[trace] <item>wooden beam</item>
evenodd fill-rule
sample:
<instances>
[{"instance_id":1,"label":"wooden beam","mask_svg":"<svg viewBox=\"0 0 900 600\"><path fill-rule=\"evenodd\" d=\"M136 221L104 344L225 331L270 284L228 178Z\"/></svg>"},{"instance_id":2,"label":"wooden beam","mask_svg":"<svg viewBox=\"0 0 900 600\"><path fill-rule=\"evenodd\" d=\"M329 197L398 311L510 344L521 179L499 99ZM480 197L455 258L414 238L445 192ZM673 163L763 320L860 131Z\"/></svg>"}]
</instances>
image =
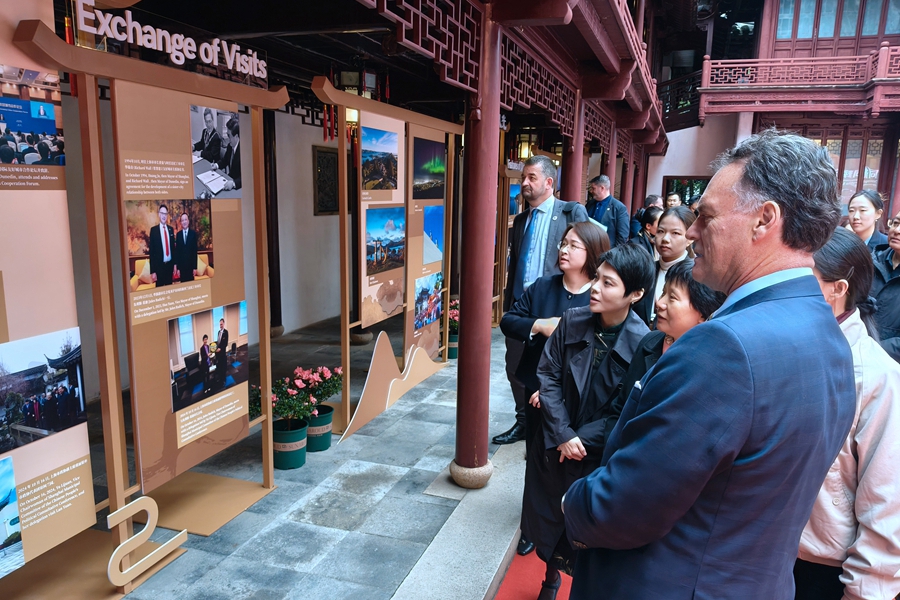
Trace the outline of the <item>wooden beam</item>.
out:
<instances>
[{"instance_id":1,"label":"wooden beam","mask_svg":"<svg viewBox=\"0 0 900 600\"><path fill-rule=\"evenodd\" d=\"M632 75L636 67L636 62L632 60L621 60L622 69L617 75L603 74L583 74L582 98L593 100L603 100L616 101L623 100L632 82Z\"/></svg>"},{"instance_id":2,"label":"wooden beam","mask_svg":"<svg viewBox=\"0 0 900 600\"><path fill-rule=\"evenodd\" d=\"M648 106L647 108L637 113L625 114L621 116L617 116L616 122L616 126L618 129L635 130L645 129L650 117L651 106Z\"/></svg>"},{"instance_id":3,"label":"wooden beam","mask_svg":"<svg viewBox=\"0 0 900 600\"><path fill-rule=\"evenodd\" d=\"M617 74L621 71L621 61L615 47L612 43L599 15L590 1L582 1L573 7L573 15L572 22L584 38L605 70L610 73Z\"/></svg>"},{"instance_id":4,"label":"wooden beam","mask_svg":"<svg viewBox=\"0 0 900 600\"><path fill-rule=\"evenodd\" d=\"M642 145L655 144L660 136L660 129L653 129L651 130L644 130L633 132L632 139L633 143Z\"/></svg>"},{"instance_id":5,"label":"wooden beam","mask_svg":"<svg viewBox=\"0 0 900 600\"><path fill-rule=\"evenodd\" d=\"M493 20L506 26L543 26L566 25L571 22L573 14L572 9L566 0L532 0L528 2L522 2L518 0L494 0L493 5Z\"/></svg>"},{"instance_id":6,"label":"wooden beam","mask_svg":"<svg viewBox=\"0 0 900 600\"><path fill-rule=\"evenodd\" d=\"M336 89L326 76L317 76L312 80L311 89L323 103L353 108L362 111L368 112L450 133L461 135L464 133L464 126L452 123L417 113Z\"/></svg>"},{"instance_id":7,"label":"wooden beam","mask_svg":"<svg viewBox=\"0 0 900 600\"><path fill-rule=\"evenodd\" d=\"M14 44L24 53L36 62L49 68L72 73L87 73L99 78L123 80L193 94L230 100L245 105L274 109L283 107L290 100L285 86L276 86L268 90L248 86L166 66L68 44L40 20L24 20L19 23L13 38Z\"/></svg>"}]
</instances>

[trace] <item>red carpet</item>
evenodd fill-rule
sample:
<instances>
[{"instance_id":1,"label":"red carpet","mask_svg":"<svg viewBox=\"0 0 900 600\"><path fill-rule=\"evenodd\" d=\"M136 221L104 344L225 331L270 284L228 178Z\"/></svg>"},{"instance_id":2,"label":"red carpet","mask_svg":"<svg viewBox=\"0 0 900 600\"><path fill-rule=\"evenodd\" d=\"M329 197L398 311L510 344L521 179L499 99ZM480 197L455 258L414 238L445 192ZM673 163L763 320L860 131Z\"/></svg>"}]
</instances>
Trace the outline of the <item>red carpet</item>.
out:
<instances>
[{"instance_id":1,"label":"red carpet","mask_svg":"<svg viewBox=\"0 0 900 600\"><path fill-rule=\"evenodd\" d=\"M541 589L541 584L545 571L545 563L538 558L534 551L528 555L523 557L516 554L501 584L495 600L535 600ZM561 586L557 596L557 600L568 600L572 581L569 576L561 574L562 580Z\"/></svg>"}]
</instances>

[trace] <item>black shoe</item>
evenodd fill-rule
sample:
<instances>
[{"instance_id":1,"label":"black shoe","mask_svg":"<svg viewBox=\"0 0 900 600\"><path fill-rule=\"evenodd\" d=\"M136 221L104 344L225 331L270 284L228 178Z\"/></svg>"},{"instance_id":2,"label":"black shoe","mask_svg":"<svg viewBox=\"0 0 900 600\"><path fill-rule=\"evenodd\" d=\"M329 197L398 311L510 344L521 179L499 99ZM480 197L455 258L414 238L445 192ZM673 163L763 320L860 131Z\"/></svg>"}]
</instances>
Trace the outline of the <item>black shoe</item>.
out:
<instances>
[{"instance_id":1,"label":"black shoe","mask_svg":"<svg viewBox=\"0 0 900 600\"><path fill-rule=\"evenodd\" d=\"M555 582L551 584L546 581L542 581L541 587L541 591L538 596L537 600L555 600L556 596L561 584L561 577L558 573Z\"/></svg>"},{"instance_id":2,"label":"black shoe","mask_svg":"<svg viewBox=\"0 0 900 600\"><path fill-rule=\"evenodd\" d=\"M520 556L524 556L534 551L535 547L534 543L530 541L522 534L518 543L517 548L517 552Z\"/></svg>"},{"instance_id":3,"label":"black shoe","mask_svg":"<svg viewBox=\"0 0 900 600\"><path fill-rule=\"evenodd\" d=\"M494 444L502 445L515 443L525 439L525 427L517 422L511 429L499 435L495 436L492 440Z\"/></svg>"}]
</instances>

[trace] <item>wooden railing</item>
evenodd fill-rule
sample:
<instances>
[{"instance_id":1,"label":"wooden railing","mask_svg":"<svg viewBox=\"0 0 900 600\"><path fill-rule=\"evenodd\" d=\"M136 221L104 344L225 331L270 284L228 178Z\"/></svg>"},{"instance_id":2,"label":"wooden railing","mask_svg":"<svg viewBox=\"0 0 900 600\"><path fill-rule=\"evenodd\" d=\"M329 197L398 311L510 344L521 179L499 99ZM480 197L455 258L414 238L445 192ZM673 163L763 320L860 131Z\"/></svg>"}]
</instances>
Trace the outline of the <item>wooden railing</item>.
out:
<instances>
[{"instance_id":1,"label":"wooden railing","mask_svg":"<svg viewBox=\"0 0 900 600\"><path fill-rule=\"evenodd\" d=\"M744 60L710 60L709 56L705 56L702 70L701 87L708 89L741 86L781 86L842 85L859 86L876 79L900 78L900 47L891 47L885 41L878 50L863 56Z\"/></svg>"},{"instance_id":2,"label":"wooden railing","mask_svg":"<svg viewBox=\"0 0 900 600\"><path fill-rule=\"evenodd\" d=\"M699 124L699 114L700 96L699 91L702 71L697 71L684 76L669 80L658 84L657 88L662 108L663 123L667 132L674 131Z\"/></svg>"}]
</instances>

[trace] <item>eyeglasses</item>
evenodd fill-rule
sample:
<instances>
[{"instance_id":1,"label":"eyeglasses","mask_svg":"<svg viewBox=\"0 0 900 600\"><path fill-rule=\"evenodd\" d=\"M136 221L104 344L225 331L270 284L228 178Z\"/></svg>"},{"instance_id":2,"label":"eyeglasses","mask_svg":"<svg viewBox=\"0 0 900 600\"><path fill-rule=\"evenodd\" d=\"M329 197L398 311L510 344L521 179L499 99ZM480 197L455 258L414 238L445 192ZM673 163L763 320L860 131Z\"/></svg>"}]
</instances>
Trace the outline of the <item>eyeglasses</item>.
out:
<instances>
[{"instance_id":1,"label":"eyeglasses","mask_svg":"<svg viewBox=\"0 0 900 600\"><path fill-rule=\"evenodd\" d=\"M564 240L557 244L557 247L559 250L568 249L571 251L585 250L585 247L572 243L567 242Z\"/></svg>"},{"instance_id":2,"label":"eyeglasses","mask_svg":"<svg viewBox=\"0 0 900 600\"><path fill-rule=\"evenodd\" d=\"M896 218L891 220L887 221L887 225L888 229L891 229L900 228L900 218Z\"/></svg>"}]
</instances>

